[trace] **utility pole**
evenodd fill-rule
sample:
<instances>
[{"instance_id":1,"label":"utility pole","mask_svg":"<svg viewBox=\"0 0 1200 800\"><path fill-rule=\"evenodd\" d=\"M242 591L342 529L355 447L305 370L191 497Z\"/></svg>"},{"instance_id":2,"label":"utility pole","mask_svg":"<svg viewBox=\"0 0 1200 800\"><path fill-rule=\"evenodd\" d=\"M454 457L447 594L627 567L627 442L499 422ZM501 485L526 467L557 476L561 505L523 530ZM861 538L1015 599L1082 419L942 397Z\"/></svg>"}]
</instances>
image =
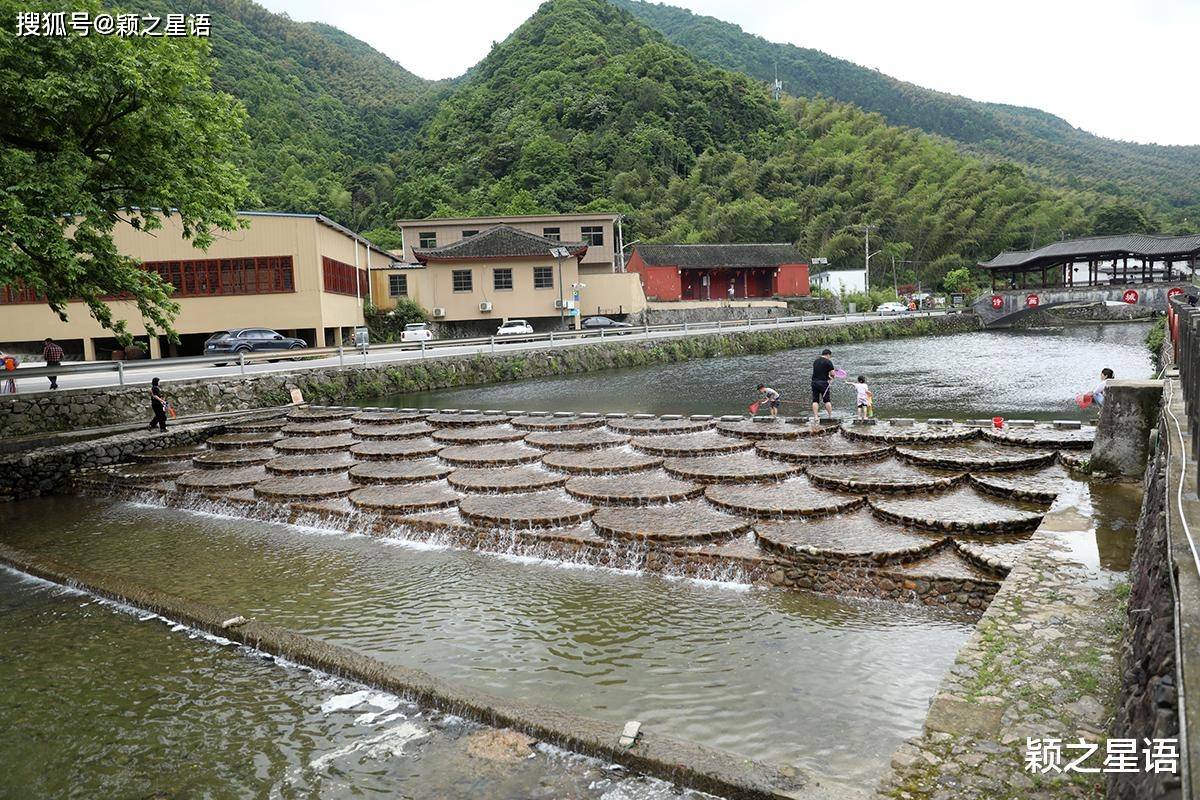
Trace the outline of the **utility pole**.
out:
<instances>
[{"instance_id":1,"label":"utility pole","mask_svg":"<svg viewBox=\"0 0 1200 800\"><path fill-rule=\"evenodd\" d=\"M870 258L875 255L882 251L871 252L870 247L870 240L869 238L871 230L877 228L877 225L864 224L865 235L864 254L864 292L869 293L869 272Z\"/></svg>"},{"instance_id":2,"label":"utility pole","mask_svg":"<svg viewBox=\"0 0 1200 800\"><path fill-rule=\"evenodd\" d=\"M775 67L775 76L773 84L773 97L776 104L780 101L783 85L778 76L778 67L776 62Z\"/></svg>"},{"instance_id":3,"label":"utility pole","mask_svg":"<svg viewBox=\"0 0 1200 800\"><path fill-rule=\"evenodd\" d=\"M562 263L564 258L570 257L570 251L564 247L555 247L550 250L551 257L556 258L558 267L558 278L559 300L558 304L560 312L560 327L565 329L565 304L562 269Z\"/></svg>"}]
</instances>

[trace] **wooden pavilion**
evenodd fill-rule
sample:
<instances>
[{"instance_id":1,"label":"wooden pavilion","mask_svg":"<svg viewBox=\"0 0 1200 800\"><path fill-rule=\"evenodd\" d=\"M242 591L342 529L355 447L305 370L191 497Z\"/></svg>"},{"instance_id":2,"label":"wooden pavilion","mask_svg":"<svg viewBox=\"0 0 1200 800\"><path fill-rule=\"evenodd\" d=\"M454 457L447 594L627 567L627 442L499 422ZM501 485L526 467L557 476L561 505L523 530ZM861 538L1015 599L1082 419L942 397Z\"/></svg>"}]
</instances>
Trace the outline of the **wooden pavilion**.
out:
<instances>
[{"instance_id":1,"label":"wooden pavilion","mask_svg":"<svg viewBox=\"0 0 1200 800\"><path fill-rule=\"evenodd\" d=\"M1052 243L1037 249L1025 251L1006 251L978 265L991 274L992 290L1005 289L1143 284L1174 281L1193 278L1200 255L1200 234L1176 236L1127 234L1123 235L1089 237Z\"/></svg>"}]
</instances>

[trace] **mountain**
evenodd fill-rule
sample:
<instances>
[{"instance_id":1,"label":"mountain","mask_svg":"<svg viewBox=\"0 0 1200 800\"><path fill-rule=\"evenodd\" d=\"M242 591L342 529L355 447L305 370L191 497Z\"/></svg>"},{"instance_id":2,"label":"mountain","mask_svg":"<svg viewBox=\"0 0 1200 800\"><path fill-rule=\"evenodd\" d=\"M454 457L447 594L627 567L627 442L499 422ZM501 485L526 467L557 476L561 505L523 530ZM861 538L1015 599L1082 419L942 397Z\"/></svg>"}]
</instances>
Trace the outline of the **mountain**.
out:
<instances>
[{"instance_id":1,"label":"mountain","mask_svg":"<svg viewBox=\"0 0 1200 800\"><path fill-rule=\"evenodd\" d=\"M606 207L627 213L626 238L695 242L742 241L794 241L808 254L847 264L861 263L864 224L873 224L872 244L886 246L884 256L917 263L908 271L928 280L1011 247L1025 247L1088 231L1099 196L1037 185L1010 163L988 163L963 153L941 138L887 124L882 116L827 99L773 101L761 81L715 66L672 44L625 11L603 0L550 0L463 78L393 164L397 176L396 211L408 216L572 211Z\"/></svg>"},{"instance_id":2,"label":"mountain","mask_svg":"<svg viewBox=\"0 0 1200 800\"><path fill-rule=\"evenodd\" d=\"M822 96L849 103L880 114L891 124L913 127L951 139L967 152L987 157L1007 159L1022 165L1038 180L1058 187L1091 189L1105 194L1130 196L1149 203L1168 220L1196 219L1200 212L1200 146L1166 146L1137 144L1103 138L1074 127L1063 119L1036 109L977 101L916 86L816 50L772 42L743 31L739 26L672 6L632 0L610 0L690 53L711 63L771 82L777 71L787 93L805 97Z\"/></svg>"},{"instance_id":3,"label":"mountain","mask_svg":"<svg viewBox=\"0 0 1200 800\"><path fill-rule=\"evenodd\" d=\"M240 158L264 209L304 211L320 209L357 229L381 224L393 218L387 206L393 178L388 164L390 155L403 147L445 94L449 84L422 79L364 43L330 25L296 22L247 0L208 0L203 10L212 16L210 43L215 60L214 87L238 97L247 108L251 149ZM150 0L142 10L157 13L191 13L198 10L184 0Z\"/></svg>"}]
</instances>

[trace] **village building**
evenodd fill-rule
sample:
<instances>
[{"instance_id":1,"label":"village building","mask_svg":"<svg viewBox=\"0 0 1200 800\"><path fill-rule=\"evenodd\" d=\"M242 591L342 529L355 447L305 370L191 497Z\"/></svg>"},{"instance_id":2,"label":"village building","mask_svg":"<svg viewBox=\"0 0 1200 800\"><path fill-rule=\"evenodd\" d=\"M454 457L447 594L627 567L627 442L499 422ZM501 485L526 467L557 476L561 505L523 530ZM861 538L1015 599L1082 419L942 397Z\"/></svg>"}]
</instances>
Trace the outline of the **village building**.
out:
<instances>
[{"instance_id":1,"label":"village building","mask_svg":"<svg viewBox=\"0 0 1200 800\"><path fill-rule=\"evenodd\" d=\"M639 244L634 246L628 262L628 270L639 275L646 298L653 301L712 300L807 296L810 292L808 263L792 244Z\"/></svg>"},{"instance_id":2,"label":"village building","mask_svg":"<svg viewBox=\"0 0 1200 800\"><path fill-rule=\"evenodd\" d=\"M405 296L422 306L436 323L498 323L511 318L521 318L548 328L571 325L584 315L601 314L622 317L644 310L645 303L636 276L612 271L611 263L588 272L584 267L592 245L580 240L552 239L506 224L495 224L437 247L418 247L411 250L415 264L398 263L372 271L376 307L387 310Z\"/></svg>"},{"instance_id":3,"label":"village building","mask_svg":"<svg viewBox=\"0 0 1200 800\"><path fill-rule=\"evenodd\" d=\"M164 335L148 336L135 303L114 298L108 301L115 319L127 320L130 332L144 343L151 357L201 354L204 341L214 332L236 328L262 328L302 339L314 347L341 344L364 322L364 301L370 294L369 270L376 265L390 264L394 257L346 228L319 214L240 212L248 228L219 232L207 251L198 250L185 238L177 215L166 218L162 229L149 232L118 223L112 235L118 251L142 261L145 269L154 271L175 288L172 298L180 307L174 326L182 341L176 346ZM41 340L52 336L71 356L107 360L120 346L109 331L102 328L82 302L68 303L64 322L32 291L10 286L0 288L0 347L12 352L41 353Z\"/></svg>"},{"instance_id":4,"label":"village building","mask_svg":"<svg viewBox=\"0 0 1200 800\"><path fill-rule=\"evenodd\" d=\"M540 215L516 215L451 218L403 219L395 222L403 237L403 248L399 261L412 264L418 261L414 251L436 249L471 237L488 228L503 225L553 241L570 242L581 242L587 246L587 252L579 261L580 273L587 274L624 271L621 256L623 243L621 239L620 214L606 212Z\"/></svg>"}]
</instances>

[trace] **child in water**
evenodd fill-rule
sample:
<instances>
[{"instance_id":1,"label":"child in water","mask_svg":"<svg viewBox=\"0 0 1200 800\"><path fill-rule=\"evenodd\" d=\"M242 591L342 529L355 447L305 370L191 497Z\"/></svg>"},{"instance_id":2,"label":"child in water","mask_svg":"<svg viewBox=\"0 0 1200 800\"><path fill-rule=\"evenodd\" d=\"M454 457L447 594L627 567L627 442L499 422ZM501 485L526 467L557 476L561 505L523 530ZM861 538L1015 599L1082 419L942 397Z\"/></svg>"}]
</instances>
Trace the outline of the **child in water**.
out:
<instances>
[{"instance_id":1,"label":"child in water","mask_svg":"<svg viewBox=\"0 0 1200 800\"><path fill-rule=\"evenodd\" d=\"M768 387L763 384L758 384L757 389L761 396L760 402L765 401L768 405L772 417L777 417L780 406L780 394L772 388Z\"/></svg>"},{"instance_id":2,"label":"child in water","mask_svg":"<svg viewBox=\"0 0 1200 800\"><path fill-rule=\"evenodd\" d=\"M865 376L859 375L856 381L852 385L856 392L856 415L858 419L866 419L873 413L872 404L873 396L866 381Z\"/></svg>"}]
</instances>

